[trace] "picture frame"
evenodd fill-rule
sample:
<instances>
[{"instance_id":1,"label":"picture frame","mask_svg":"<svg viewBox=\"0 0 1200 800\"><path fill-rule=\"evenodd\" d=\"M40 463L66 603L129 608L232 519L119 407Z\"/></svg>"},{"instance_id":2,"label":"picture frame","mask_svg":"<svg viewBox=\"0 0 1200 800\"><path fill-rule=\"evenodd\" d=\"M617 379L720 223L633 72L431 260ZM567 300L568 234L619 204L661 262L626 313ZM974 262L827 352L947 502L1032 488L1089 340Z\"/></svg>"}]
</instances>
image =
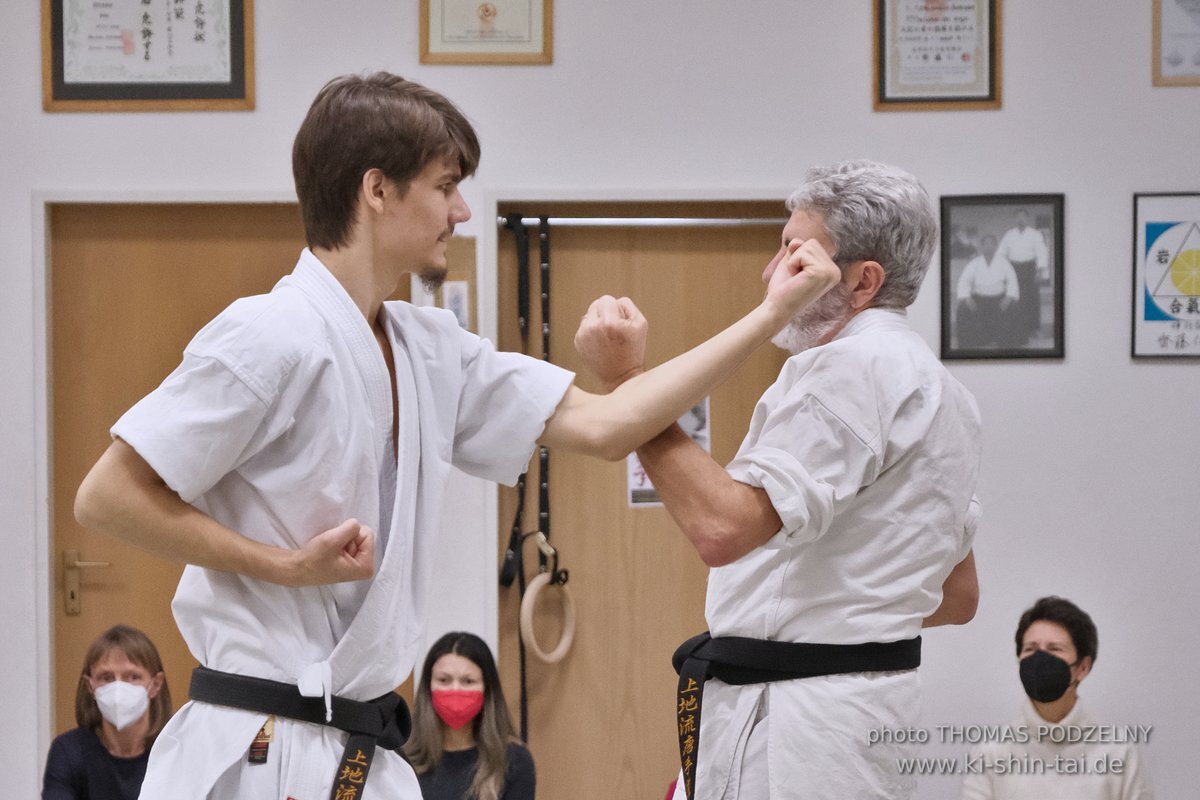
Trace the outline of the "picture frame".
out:
<instances>
[{"instance_id":1,"label":"picture frame","mask_svg":"<svg viewBox=\"0 0 1200 800\"><path fill-rule=\"evenodd\" d=\"M873 18L874 110L880 111L969 110L999 109L1001 105L1001 0L875 0Z\"/></svg>"},{"instance_id":2,"label":"picture frame","mask_svg":"<svg viewBox=\"0 0 1200 800\"><path fill-rule=\"evenodd\" d=\"M185 111L252 110L254 106L253 0L158 0L152 5L142 0L115 0L98 4L83 0L42 0L43 109L52 112Z\"/></svg>"},{"instance_id":3,"label":"picture frame","mask_svg":"<svg viewBox=\"0 0 1200 800\"><path fill-rule=\"evenodd\" d=\"M941 198L941 358L948 359L1064 358L1064 287L1063 194L994 194L947 196Z\"/></svg>"},{"instance_id":4,"label":"picture frame","mask_svg":"<svg viewBox=\"0 0 1200 800\"><path fill-rule=\"evenodd\" d=\"M1200 358L1200 192L1182 193L1138 193L1134 195L1133 212L1134 223L1131 354L1133 358L1162 359Z\"/></svg>"},{"instance_id":5,"label":"picture frame","mask_svg":"<svg viewBox=\"0 0 1200 800\"><path fill-rule=\"evenodd\" d=\"M1152 21L1153 40L1152 55L1153 75L1152 80L1153 86L1200 86L1200 4L1192 0L1153 0Z\"/></svg>"},{"instance_id":6,"label":"picture frame","mask_svg":"<svg viewBox=\"0 0 1200 800\"><path fill-rule=\"evenodd\" d=\"M553 55L553 0L419 0L420 62L426 64L551 64Z\"/></svg>"}]
</instances>

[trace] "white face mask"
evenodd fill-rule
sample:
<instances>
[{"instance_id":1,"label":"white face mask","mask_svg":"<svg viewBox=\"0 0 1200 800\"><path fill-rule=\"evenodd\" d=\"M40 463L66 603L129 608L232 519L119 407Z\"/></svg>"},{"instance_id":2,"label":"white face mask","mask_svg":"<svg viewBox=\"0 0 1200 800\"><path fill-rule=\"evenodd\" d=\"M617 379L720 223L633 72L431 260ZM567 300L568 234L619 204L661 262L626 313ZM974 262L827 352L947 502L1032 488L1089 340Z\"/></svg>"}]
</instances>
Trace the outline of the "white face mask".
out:
<instances>
[{"instance_id":1,"label":"white face mask","mask_svg":"<svg viewBox=\"0 0 1200 800\"><path fill-rule=\"evenodd\" d=\"M149 698L146 687L121 681L114 681L95 688L94 695L102 716L119 731L141 718L148 708Z\"/></svg>"}]
</instances>

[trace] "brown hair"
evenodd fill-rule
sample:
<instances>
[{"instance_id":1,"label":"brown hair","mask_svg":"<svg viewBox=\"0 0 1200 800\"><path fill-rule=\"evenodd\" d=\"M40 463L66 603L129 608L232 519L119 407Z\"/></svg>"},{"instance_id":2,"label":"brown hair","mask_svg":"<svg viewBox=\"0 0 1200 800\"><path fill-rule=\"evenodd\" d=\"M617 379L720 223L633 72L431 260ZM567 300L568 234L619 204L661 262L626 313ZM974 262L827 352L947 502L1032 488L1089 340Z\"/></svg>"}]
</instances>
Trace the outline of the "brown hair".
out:
<instances>
[{"instance_id":1,"label":"brown hair","mask_svg":"<svg viewBox=\"0 0 1200 800\"><path fill-rule=\"evenodd\" d=\"M490 649L480 637L466 632L452 632L444 635L432 646L425 660L419 684L415 692L412 735L405 746L405 752L414 770L421 775L436 767L443 755L442 723L432 706L431 679L434 663L444 655L453 654L466 658L479 667L483 675L484 701L482 711L471 722L473 735L479 754L475 772L467 797L477 800L497 800L502 790L507 766L507 747L519 743L504 697L497 669Z\"/></svg>"},{"instance_id":2,"label":"brown hair","mask_svg":"<svg viewBox=\"0 0 1200 800\"><path fill-rule=\"evenodd\" d=\"M1015 636L1016 652L1019 658L1024 645L1024 636L1030 626L1036 621L1047 621L1058 625L1067 631L1076 650L1077 659L1090 658L1094 664L1098 651L1098 635L1096 626L1090 616L1071 601L1057 596L1047 596L1037 600L1034 605L1025 611L1019 621Z\"/></svg>"},{"instance_id":3,"label":"brown hair","mask_svg":"<svg viewBox=\"0 0 1200 800\"><path fill-rule=\"evenodd\" d=\"M457 160L463 178L473 174L479 162L480 148L476 133L461 111L445 97L419 84L383 71L366 76L348 75L333 79L320 90L299 130L293 146L293 173L309 246L335 249L347 243L357 208L357 194L363 174L375 167L403 190L434 159Z\"/></svg>"},{"instance_id":4,"label":"brown hair","mask_svg":"<svg viewBox=\"0 0 1200 800\"><path fill-rule=\"evenodd\" d=\"M75 703L75 717L79 727L95 731L100 728L102 717L88 681L92 668L104 656L112 650L119 650L132 662L147 670L151 677L163 672L162 661L152 641L142 631L127 625L116 625L102 633L90 646L85 656L77 688ZM149 728L146 739L146 748L150 747L172 714L172 702L165 673L161 688L149 705Z\"/></svg>"}]
</instances>

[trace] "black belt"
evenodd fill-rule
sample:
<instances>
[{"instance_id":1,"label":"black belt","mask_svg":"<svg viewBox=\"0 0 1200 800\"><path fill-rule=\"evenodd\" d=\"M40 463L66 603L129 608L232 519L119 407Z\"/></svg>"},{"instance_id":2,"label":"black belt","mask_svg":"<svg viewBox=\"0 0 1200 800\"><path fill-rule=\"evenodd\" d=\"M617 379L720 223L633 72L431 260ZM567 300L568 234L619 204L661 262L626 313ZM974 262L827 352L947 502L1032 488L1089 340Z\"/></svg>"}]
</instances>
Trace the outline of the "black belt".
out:
<instances>
[{"instance_id":1,"label":"black belt","mask_svg":"<svg viewBox=\"0 0 1200 800\"><path fill-rule=\"evenodd\" d=\"M686 641L673 654L672 663L679 676L677 699L677 718L680 758L687 800L694 799L704 681L714 677L733 686L849 673L908 670L920 666L921 637L886 643L834 644L781 642L738 637L713 637L706 631Z\"/></svg>"},{"instance_id":2,"label":"black belt","mask_svg":"<svg viewBox=\"0 0 1200 800\"><path fill-rule=\"evenodd\" d=\"M327 721L324 698L302 696L295 685L261 678L221 672L201 666L193 670L189 691L190 699L333 727L350 733L334 781L331 798L361 797L376 746L398 752L411 732L411 718L407 705L399 695L391 692L366 703L337 696L331 697L332 719Z\"/></svg>"}]
</instances>

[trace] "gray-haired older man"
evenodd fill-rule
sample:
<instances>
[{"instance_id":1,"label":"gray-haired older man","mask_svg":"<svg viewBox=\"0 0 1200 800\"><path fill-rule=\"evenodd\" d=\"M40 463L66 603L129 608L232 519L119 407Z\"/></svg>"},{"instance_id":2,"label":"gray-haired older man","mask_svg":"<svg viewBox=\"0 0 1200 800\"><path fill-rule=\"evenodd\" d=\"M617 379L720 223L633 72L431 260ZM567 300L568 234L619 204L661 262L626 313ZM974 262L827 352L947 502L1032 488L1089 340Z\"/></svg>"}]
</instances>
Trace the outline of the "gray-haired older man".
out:
<instances>
[{"instance_id":1,"label":"gray-haired older man","mask_svg":"<svg viewBox=\"0 0 1200 800\"><path fill-rule=\"evenodd\" d=\"M913 175L873 162L852 162L812 170L786 204L792 215L783 230L781 250L763 272L766 281L791 249L809 249L833 255L843 281L797 317L773 341L794 354L758 404L734 462L723 468L675 427L637 450L667 509L711 570L706 611L710 632L687 642L676 654L680 748L683 768L675 799L902 798L911 796L915 783L898 768L919 707L920 628L969 621L979 593L971 547L979 510L973 496L980 460L980 421L975 401L909 327L905 309L914 301L933 253L937 229L929 197ZM644 328L601 316L582 327L576 343L591 369L612 386L640 370Z\"/></svg>"}]
</instances>

